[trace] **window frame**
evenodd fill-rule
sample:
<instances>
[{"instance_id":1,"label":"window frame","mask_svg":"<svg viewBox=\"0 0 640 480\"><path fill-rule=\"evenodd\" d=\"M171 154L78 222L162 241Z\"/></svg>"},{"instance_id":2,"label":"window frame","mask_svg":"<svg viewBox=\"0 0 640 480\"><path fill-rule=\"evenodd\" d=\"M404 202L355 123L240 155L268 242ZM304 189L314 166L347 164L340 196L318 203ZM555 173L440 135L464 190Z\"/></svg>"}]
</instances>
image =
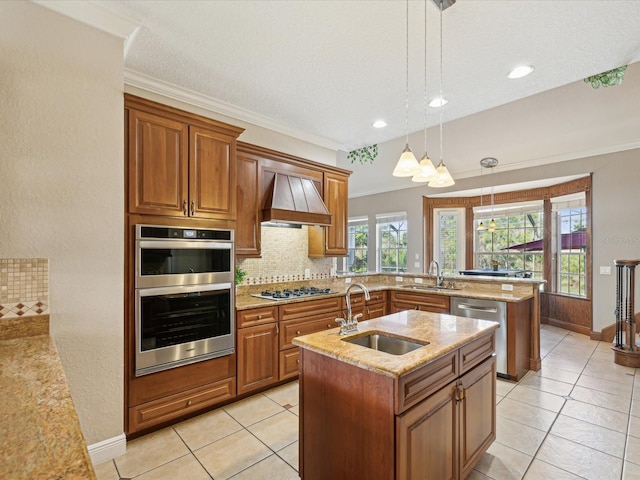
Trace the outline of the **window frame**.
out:
<instances>
[{"instance_id":1,"label":"window frame","mask_svg":"<svg viewBox=\"0 0 640 480\"><path fill-rule=\"evenodd\" d=\"M389 274L398 273L406 273L408 269L408 219L406 211L397 213L381 214L376 214L376 272ZM397 230L400 237L404 231L404 245L399 244L395 248L384 246L382 239L384 232L381 231L381 226L399 222L404 223L406 228ZM396 251L396 261L394 270L388 269L383 271L382 262L383 264L382 256L383 250L388 251ZM405 263L403 269L401 263L401 255L403 250Z\"/></svg>"}]
</instances>

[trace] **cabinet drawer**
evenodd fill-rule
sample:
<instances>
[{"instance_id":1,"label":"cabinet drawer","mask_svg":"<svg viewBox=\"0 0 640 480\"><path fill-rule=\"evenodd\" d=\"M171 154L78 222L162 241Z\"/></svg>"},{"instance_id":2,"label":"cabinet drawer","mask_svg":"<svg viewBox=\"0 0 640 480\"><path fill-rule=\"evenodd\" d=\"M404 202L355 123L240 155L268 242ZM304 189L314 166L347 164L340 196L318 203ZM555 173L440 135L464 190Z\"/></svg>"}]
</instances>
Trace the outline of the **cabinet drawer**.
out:
<instances>
[{"instance_id":1,"label":"cabinet drawer","mask_svg":"<svg viewBox=\"0 0 640 480\"><path fill-rule=\"evenodd\" d=\"M397 384L398 386L396 409L396 414L400 413L426 398L448 383L456 379L458 375L458 352L454 351L400 378Z\"/></svg>"},{"instance_id":2,"label":"cabinet drawer","mask_svg":"<svg viewBox=\"0 0 640 480\"><path fill-rule=\"evenodd\" d=\"M460 360L461 374L469 370L489 357L495 352L495 333L490 334L475 340L469 344L460 348Z\"/></svg>"},{"instance_id":3,"label":"cabinet drawer","mask_svg":"<svg viewBox=\"0 0 640 480\"><path fill-rule=\"evenodd\" d=\"M158 400L129 408L129 433L136 432L199 410L231 398L235 396L235 378L225 379L225 380L194 389Z\"/></svg>"},{"instance_id":4,"label":"cabinet drawer","mask_svg":"<svg viewBox=\"0 0 640 480\"><path fill-rule=\"evenodd\" d=\"M268 307L264 307L237 311L236 315L237 323L237 328L242 328L259 325L267 323L278 322L278 306L274 306Z\"/></svg>"},{"instance_id":5,"label":"cabinet drawer","mask_svg":"<svg viewBox=\"0 0 640 480\"><path fill-rule=\"evenodd\" d=\"M372 305L366 307L366 315L365 315L367 319L372 319L377 318L383 316L387 314L387 306L385 302L380 304Z\"/></svg>"},{"instance_id":6,"label":"cabinet drawer","mask_svg":"<svg viewBox=\"0 0 640 480\"><path fill-rule=\"evenodd\" d=\"M396 313L401 311L412 310L416 310L428 312L439 313L449 313L449 308L441 308L433 306L428 306L411 303L395 302L391 302L390 313Z\"/></svg>"},{"instance_id":7,"label":"cabinet drawer","mask_svg":"<svg viewBox=\"0 0 640 480\"><path fill-rule=\"evenodd\" d=\"M324 330L339 327L335 320L335 315L331 314L324 314L306 319L292 320L281 322L280 335L280 351L294 346L292 342L293 338L300 336L309 334Z\"/></svg>"},{"instance_id":8,"label":"cabinet drawer","mask_svg":"<svg viewBox=\"0 0 640 480\"><path fill-rule=\"evenodd\" d=\"M432 311L440 313L447 312L449 311L450 305L449 297L442 295L425 294L421 293L398 291L391 291L391 304L406 304L413 305L415 309L426 311Z\"/></svg>"},{"instance_id":9,"label":"cabinet drawer","mask_svg":"<svg viewBox=\"0 0 640 480\"><path fill-rule=\"evenodd\" d=\"M299 375L300 365L300 356L299 347L293 348L280 352L279 371L279 380L282 380L294 377Z\"/></svg>"},{"instance_id":10,"label":"cabinet drawer","mask_svg":"<svg viewBox=\"0 0 640 480\"><path fill-rule=\"evenodd\" d=\"M351 294L350 299L352 308L357 306L368 305L376 304L386 302L387 298L387 291L376 291L374 292L370 292L370 300L365 302L364 295L363 293ZM342 308L346 310L346 296L342 298Z\"/></svg>"},{"instance_id":11,"label":"cabinet drawer","mask_svg":"<svg viewBox=\"0 0 640 480\"><path fill-rule=\"evenodd\" d=\"M319 300L305 301L289 304L279 306L280 310L280 320L287 320L295 318L306 317L328 312L334 312L339 315L341 308L341 303L342 297L332 297Z\"/></svg>"}]
</instances>

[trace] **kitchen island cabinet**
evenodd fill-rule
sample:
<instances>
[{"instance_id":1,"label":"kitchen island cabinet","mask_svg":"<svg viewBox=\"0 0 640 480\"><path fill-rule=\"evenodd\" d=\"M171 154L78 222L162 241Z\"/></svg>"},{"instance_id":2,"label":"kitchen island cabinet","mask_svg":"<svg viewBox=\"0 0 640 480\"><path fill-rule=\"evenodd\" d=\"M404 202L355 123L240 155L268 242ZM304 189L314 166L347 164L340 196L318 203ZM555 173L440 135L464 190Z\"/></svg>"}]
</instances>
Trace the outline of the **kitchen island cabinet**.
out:
<instances>
[{"instance_id":1,"label":"kitchen island cabinet","mask_svg":"<svg viewBox=\"0 0 640 480\"><path fill-rule=\"evenodd\" d=\"M359 323L360 332L341 337L335 330L298 337L293 342L301 348L300 406L300 474L304 480L361 478L374 479L422 480L464 479L495 439L495 405L496 383L494 348L494 331L498 324L491 322L411 310ZM350 343L345 340L380 332L426 345L403 355L393 355Z\"/></svg>"}]
</instances>

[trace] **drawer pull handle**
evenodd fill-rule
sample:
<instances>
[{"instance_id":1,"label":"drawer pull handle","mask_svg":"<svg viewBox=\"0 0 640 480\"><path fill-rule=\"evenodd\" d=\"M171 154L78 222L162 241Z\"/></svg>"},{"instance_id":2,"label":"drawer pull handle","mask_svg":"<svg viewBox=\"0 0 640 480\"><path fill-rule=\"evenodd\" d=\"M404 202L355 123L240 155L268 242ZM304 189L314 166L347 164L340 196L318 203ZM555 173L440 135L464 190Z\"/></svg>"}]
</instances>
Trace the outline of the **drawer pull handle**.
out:
<instances>
[{"instance_id":1,"label":"drawer pull handle","mask_svg":"<svg viewBox=\"0 0 640 480\"><path fill-rule=\"evenodd\" d=\"M186 403L187 408L188 407L192 405L192 400L188 400Z\"/></svg>"}]
</instances>

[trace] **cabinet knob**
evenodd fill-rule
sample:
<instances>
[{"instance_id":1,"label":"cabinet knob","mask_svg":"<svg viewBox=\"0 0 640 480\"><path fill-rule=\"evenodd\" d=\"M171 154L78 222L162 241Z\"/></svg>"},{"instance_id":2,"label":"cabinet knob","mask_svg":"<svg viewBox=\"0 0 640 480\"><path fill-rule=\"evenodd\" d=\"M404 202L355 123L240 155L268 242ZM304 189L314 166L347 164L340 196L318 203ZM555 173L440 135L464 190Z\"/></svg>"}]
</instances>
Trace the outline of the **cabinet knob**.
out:
<instances>
[{"instance_id":1,"label":"cabinet knob","mask_svg":"<svg viewBox=\"0 0 640 480\"><path fill-rule=\"evenodd\" d=\"M302 333L299 331L300 330L296 331L296 335L300 335Z\"/></svg>"},{"instance_id":2,"label":"cabinet knob","mask_svg":"<svg viewBox=\"0 0 640 480\"><path fill-rule=\"evenodd\" d=\"M192 400L188 400L186 403L186 405L187 407L192 405Z\"/></svg>"},{"instance_id":3,"label":"cabinet knob","mask_svg":"<svg viewBox=\"0 0 640 480\"><path fill-rule=\"evenodd\" d=\"M298 358L296 361L297 364L300 364L300 360Z\"/></svg>"},{"instance_id":4,"label":"cabinet knob","mask_svg":"<svg viewBox=\"0 0 640 480\"><path fill-rule=\"evenodd\" d=\"M185 198L182 205L183 215L186 216L188 215L187 206L187 201Z\"/></svg>"},{"instance_id":5,"label":"cabinet knob","mask_svg":"<svg viewBox=\"0 0 640 480\"><path fill-rule=\"evenodd\" d=\"M331 324L328 324L327 327L329 329L333 327Z\"/></svg>"},{"instance_id":6,"label":"cabinet knob","mask_svg":"<svg viewBox=\"0 0 640 480\"><path fill-rule=\"evenodd\" d=\"M420 307L416 305L414 309L416 310L420 310Z\"/></svg>"},{"instance_id":7,"label":"cabinet knob","mask_svg":"<svg viewBox=\"0 0 640 480\"><path fill-rule=\"evenodd\" d=\"M258 316L259 321L261 318L262 320L262 315L261 314L259 315Z\"/></svg>"}]
</instances>

